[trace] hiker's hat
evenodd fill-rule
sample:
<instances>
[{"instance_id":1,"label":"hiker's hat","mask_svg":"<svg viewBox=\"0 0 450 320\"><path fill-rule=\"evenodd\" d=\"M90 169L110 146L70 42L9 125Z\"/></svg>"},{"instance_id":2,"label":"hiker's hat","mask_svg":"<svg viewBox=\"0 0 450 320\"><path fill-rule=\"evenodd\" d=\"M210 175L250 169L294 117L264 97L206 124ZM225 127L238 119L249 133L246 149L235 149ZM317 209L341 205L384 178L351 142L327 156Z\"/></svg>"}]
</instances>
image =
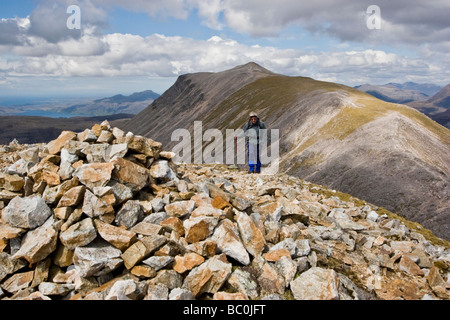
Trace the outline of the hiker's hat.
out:
<instances>
[{"instance_id":1,"label":"hiker's hat","mask_svg":"<svg viewBox=\"0 0 450 320\"><path fill-rule=\"evenodd\" d=\"M249 116L250 118L255 117L259 118L258 117L258 116L255 112L251 112Z\"/></svg>"}]
</instances>

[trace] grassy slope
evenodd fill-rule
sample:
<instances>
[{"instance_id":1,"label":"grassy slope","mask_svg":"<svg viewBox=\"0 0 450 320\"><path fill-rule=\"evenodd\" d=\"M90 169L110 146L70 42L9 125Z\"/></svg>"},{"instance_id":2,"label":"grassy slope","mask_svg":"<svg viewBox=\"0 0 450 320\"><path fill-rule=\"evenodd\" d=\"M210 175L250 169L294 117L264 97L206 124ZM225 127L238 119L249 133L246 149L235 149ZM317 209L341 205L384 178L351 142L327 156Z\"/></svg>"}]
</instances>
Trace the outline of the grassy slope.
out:
<instances>
[{"instance_id":1,"label":"grassy slope","mask_svg":"<svg viewBox=\"0 0 450 320\"><path fill-rule=\"evenodd\" d=\"M246 118L239 118L238 115L244 110L252 110L262 113L266 119L287 108L295 102L300 96L316 90L324 90L326 91L342 89L344 86L331 83L316 81L310 78L273 75L257 80L239 90L223 102L211 113L206 117L205 122L218 117L222 117L222 123L229 124L233 127L237 128L242 126L245 122Z\"/></svg>"}]
</instances>

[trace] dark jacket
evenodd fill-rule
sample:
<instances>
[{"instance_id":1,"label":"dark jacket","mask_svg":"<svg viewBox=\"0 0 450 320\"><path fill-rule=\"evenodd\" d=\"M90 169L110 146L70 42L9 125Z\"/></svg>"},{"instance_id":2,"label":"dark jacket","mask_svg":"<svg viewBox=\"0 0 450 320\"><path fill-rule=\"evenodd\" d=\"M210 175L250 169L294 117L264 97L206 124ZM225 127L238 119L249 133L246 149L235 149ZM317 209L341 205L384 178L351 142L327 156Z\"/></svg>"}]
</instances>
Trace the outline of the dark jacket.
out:
<instances>
[{"instance_id":1,"label":"dark jacket","mask_svg":"<svg viewBox=\"0 0 450 320\"><path fill-rule=\"evenodd\" d=\"M256 131L257 136L259 139L260 135L260 129L266 129L266 126L264 122L260 120L257 120L259 121L255 124L254 124L250 121L245 124L243 128L243 131L246 132L251 129Z\"/></svg>"}]
</instances>

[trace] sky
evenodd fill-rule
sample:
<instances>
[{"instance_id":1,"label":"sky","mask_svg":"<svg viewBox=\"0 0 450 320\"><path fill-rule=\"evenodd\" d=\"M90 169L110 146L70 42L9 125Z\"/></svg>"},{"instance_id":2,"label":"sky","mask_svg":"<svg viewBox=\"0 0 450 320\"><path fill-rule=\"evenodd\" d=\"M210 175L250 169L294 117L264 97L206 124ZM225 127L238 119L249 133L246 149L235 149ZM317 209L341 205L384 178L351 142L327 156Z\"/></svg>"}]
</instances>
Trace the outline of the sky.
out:
<instances>
[{"instance_id":1,"label":"sky","mask_svg":"<svg viewBox=\"0 0 450 320\"><path fill-rule=\"evenodd\" d=\"M151 90L161 94L173 84L179 75L197 72L219 72L253 61L274 72L292 76L302 76L349 85L399 83L411 81L419 83L431 83L444 86L450 83L450 0L318 0L310 1L288 0L76 0L1 0L0 5L0 101L18 97L102 97Z\"/></svg>"}]
</instances>

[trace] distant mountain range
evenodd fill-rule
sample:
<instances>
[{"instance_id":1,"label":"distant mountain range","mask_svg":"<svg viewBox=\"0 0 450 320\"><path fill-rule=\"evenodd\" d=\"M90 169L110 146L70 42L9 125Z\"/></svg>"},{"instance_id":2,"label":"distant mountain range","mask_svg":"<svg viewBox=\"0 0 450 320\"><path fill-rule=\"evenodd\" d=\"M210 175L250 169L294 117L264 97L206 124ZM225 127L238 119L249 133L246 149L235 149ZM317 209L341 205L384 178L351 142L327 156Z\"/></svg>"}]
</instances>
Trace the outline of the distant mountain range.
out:
<instances>
[{"instance_id":1,"label":"distant mountain range","mask_svg":"<svg viewBox=\"0 0 450 320\"><path fill-rule=\"evenodd\" d=\"M420 84L412 82L407 82L403 84L390 83L385 85L373 85L367 84L354 87L359 90L368 93L377 98L387 102L398 103L405 104L418 110L445 127L450 128L450 85L443 88L439 86L431 84Z\"/></svg>"},{"instance_id":2,"label":"distant mountain range","mask_svg":"<svg viewBox=\"0 0 450 320\"><path fill-rule=\"evenodd\" d=\"M417 101L408 103L408 105L422 112L427 115L434 120L444 126L450 129L450 84L445 87L440 90L440 91L430 98L424 101Z\"/></svg>"},{"instance_id":3,"label":"distant mountain range","mask_svg":"<svg viewBox=\"0 0 450 320\"><path fill-rule=\"evenodd\" d=\"M91 102L75 105L62 109L61 112L76 115L92 115L96 116L118 114L118 113L133 114L138 114L156 99L161 96L151 90L147 90L147 91L135 93L129 96L125 96L120 94L112 97L95 100Z\"/></svg>"},{"instance_id":4,"label":"distant mountain range","mask_svg":"<svg viewBox=\"0 0 450 320\"><path fill-rule=\"evenodd\" d=\"M274 73L254 63L251 63L218 73L194 73L180 76L174 85L148 107L132 119L126 122L122 129L146 136L161 142L168 151L181 142L170 139L175 129L186 129L193 135L194 121L202 121L203 130L218 129L225 135L225 130L241 128L247 121L250 111L256 111L270 129L280 129L280 171L300 177L309 181L348 193L402 215L408 219L419 222L443 238L450 239L450 131L411 107L400 104L387 103L359 90L347 86L300 77L291 77ZM263 172L270 173L270 168L264 168Z\"/></svg>"},{"instance_id":5,"label":"distant mountain range","mask_svg":"<svg viewBox=\"0 0 450 320\"><path fill-rule=\"evenodd\" d=\"M92 125L95 123L107 119L111 121L120 123L124 119L129 119L144 109L156 99L160 95L150 90L136 93L129 96L120 95L116 95L112 97L94 100L85 100L77 102L66 100L58 100L38 101L35 103L17 106L0 107L0 144L7 144L15 139L22 143L41 143L50 141L57 138L61 131L66 130L78 131Z\"/></svg>"},{"instance_id":6,"label":"distant mountain range","mask_svg":"<svg viewBox=\"0 0 450 320\"><path fill-rule=\"evenodd\" d=\"M391 85L403 90L408 90L417 91L423 93L428 96L431 96L437 93L443 87L434 84L424 83L421 84L413 82L407 82L402 84L394 83L390 83L387 85Z\"/></svg>"},{"instance_id":7,"label":"distant mountain range","mask_svg":"<svg viewBox=\"0 0 450 320\"><path fill-rule=\"evenodd\" d=\"M414 101L420 101L428 99L431 96L437 93L442 87L432 84L420 84L412 82L407 82L402 84L394 83L390 83L383 85L376 85L366 84L354 87L359 90L370 94L384 101L395 103L399 103L403 104L408 103Z\"/></svg>"},{"instance_id":8,"label":"distant mountain range","mask_svg":"<svg viewBox=\"0 0 450 320\"><path fill-rule=\"evenodd\" d=\"M82 116L86 117L111 115L118 114L137 114L144 109L156 99L161 96L151 90L139 92L126 96L120 94L111 97L94 100L81 99L76 102L68 102L64 100L47 101L17 105L4 106L0 106L0 116L20 115L27 116L40 116L56 118L59 117L65 117Z\"/></svg>"}]
</instances>

